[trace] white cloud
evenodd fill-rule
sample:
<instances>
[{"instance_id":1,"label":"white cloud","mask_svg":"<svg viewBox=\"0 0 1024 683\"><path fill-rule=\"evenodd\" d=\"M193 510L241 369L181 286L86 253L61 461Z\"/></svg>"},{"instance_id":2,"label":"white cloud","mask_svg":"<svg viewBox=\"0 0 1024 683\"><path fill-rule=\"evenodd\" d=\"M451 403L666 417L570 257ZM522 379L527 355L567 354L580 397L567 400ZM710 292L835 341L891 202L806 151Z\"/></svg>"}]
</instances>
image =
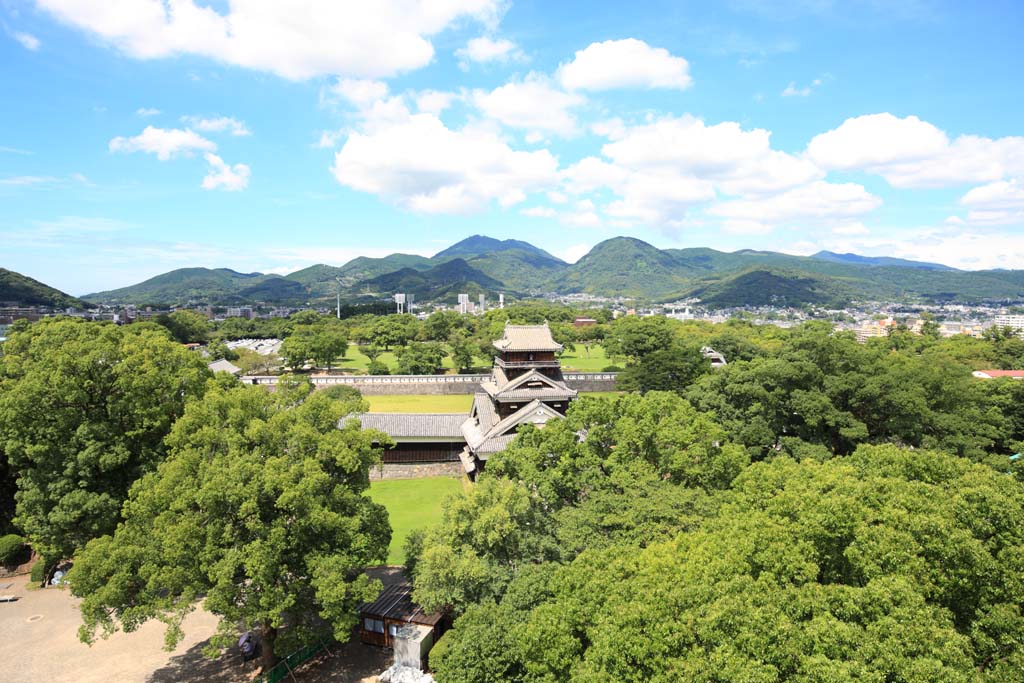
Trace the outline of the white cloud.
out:
<instances>
[{"instance_id":1,"label":"white cloud","mask_svg":"<svg viewBox=\"0 0 1024 683\"><path fill-rule=\"evenodd\" d=\"M433 114L414 114L399 120L377 122L372 128L350 134L344 146L336 154L332 171L339 183L350 188L384 197L407 209L427 213L463 213L480 210L493 200L507 206L520 202L527 193L551 188L557 180L557 161L549 151L515 151L491 129L469 126L459 130L449 129Z\"/></svg>"},{"instance_id":2,"label":"white cloud","mask_svg":"<svg viewBox=\"0 0 1024 683\"><path fill-rule=\"evenodd\" d=\"M207 118L196 116L184 116L181 120L197 130L214 133L227 132L234 136L248 136L252 134L244 122L231 117L218 116Z\"/></svg>"},{"instance_id":3,"label":"white cloud","mask_svg":"<svg viewBox=\"0 0 1024 683\"><path fill-rule=\"evenodd\" d=\"M472 19L492 28L505 6L500 0L448 0L444 2L409 2L402 0L376 0L370 3L339 2L335 0L307 0L299 7L277 0L250 0L229 2L226 15L194 0L121 0L117 2L96 2L92 0L39 0L38 4L60 20L95 35L133 58L152 59L186 54L207 57L227 64L271 72L290 80L304 80L319 76L342 74L347 76L386 77L427 65L435 54L429 38L462 19Z\"/></svg>"},{"instance_id":4,"label":"white cloud","mask_svg":"<svg viewBox=\"0 0 1024 683\"><path fill-rule=\"evenodd\" d=\"M4 146L0 146L0 153L6 153L20 155L32 155L31 151L18 148L8 147Z\"/></svg>"},{"instance_id":5,"label":"white cloud","mask_svg":"<svg viewBox=\"0 0 1024 683\"><path fill-rule=\"evenodd\" d=\"M511 61L520 61L525 59L525 55L512 40L504 39L494 39L484 36L469 40L465 47L456 50L455 55L460 59L461 65L465 68L468 62L484 63L489 62L496 62L505 63Z\"/></svg>"},{"instance_id":6,"label":"white cloud","mask_svg":"<svg viewBox=\"0 0 1024 683\"><path fill-rule=\"evenodd\" d=\"M0 178L0 185L15 186L27 186L57 182L59 179L51 176L39 176L23 175L4 178Z\"/></svg>"},{"instance_id":7,"label":"white cloud","mask_svg":"<svg viewBox=\"0 0 1024 683\"><path fill-rule=\"evenodd\" d=\"M1024 182L1016 179L1001 181L971 189L961 198L960 203L969 209L966 220L971 225L1007 225L1014 224L1024 226Z\"/></svg>"},{"instance_id":8,"label":"white cloud","mask_svg":"<svg viewBox=\"0 0 1024 683\"><path fill-rule=\"evenodd\" d=\"M591 124L591 131L596 135L608 138L612 140L617 140L621 139L626 135L627 127L621 118L616 117Z\"/></svg>"},{"instance_id":9,"label":"white cloud","mask_svg":"<svg viewBox=\"0 0 1024 683\"><path fill-rule=\"evenodd\" d=\"M22 32L13 32L12 35L24 48L33 51L38 50L41 45L40 40L34 36L30 34Z\"/></svg>"},{"instance_id":10,"label":"white cloud","mask_svg":"<svg viewBox=\"0 0 1024 683\"><path fill-rule=\"evenodd\" d=\"M558 76L564 87L573 90L605 90L621 88L666 88L684 90L692 84L688 62L681 57L672 56L665 48L655 48L640 40L630 38L619 40L610 40L599 43L593 43L586 48L576 52L573 61L560 66Z\"/></svg>"},{"instance_id":11,"label":"white cloud","mask_svg":"<svg viewBox=\"0 0 1024 683\"><path fill-rule=\"evenodd\" d=\"M321 101L328 102L338 98L343 98L360 109L364 109L388 95L388 85L380 80L365 79L339 78L331 85L324 88L321 92Z\"/></svg>"},{"instance_id":12,"label":"white cloud","mask_svg":"<svg viewBox=\"0 0 1024 683\"><path fill-rule=\"evenodd\" d=\"M719 194L749 198L761 198L791 190L823 178L824 173L810 161L770 148L770 132L762 129L744 130L735 121L709 125L691 116L660 118L635 127L609 125L608 130L614 132L616 138L602 147L603 158L587 157L567 168L563 174L565 189L575 194L584 194L607 188L618 196L603 208L607 214L626 224L642 223L666 227L689 226L687 214L692 207L715 200Z\"/></svg>"},{"instance_id":13,"label":"white cloud","mask_svg":"<svg viewBox=\"0 0 1024 683\"><path fill-rule=\"evenodd\" d=\"M807 156L823 168L839 170L859 170L883 176L892 186L904 188L939 187L969 183L990 182L1014 175L1024 175L1024 137L1008 137L993 139L970 135L962 135L951 141L944 131L914 116L899 118L887 112L848 119L837 128L815 136L808 145Z\"/></svg>"},{"instance_id":14,"label":"white cloud","mask_svg":"<svg viewBox=\"0 0 1024 683\"><path fill-rule=\"evenodd\" d=\"M136 110L136 114L139 116L146 117L155 116L160 114L161 110L154 108L148 108L144 107Z\"/></svg>"},{"instance_id":15,"label":"white cloud","mask_svg":"<svg viewBox=\"0 0 1024 683\"><path fill-rule=\"evenodd\" d=\"M739 199L720 202L706 210L708 214L721 218L726 229L744 233L766 231L774 226L810 222L816 225L831 224L848 224L852 219L870 212L881 206L883 200L869 193L862 185L851 183L840 184L817 181L767 198Z\"/></svg>"},{"instance_id":16,"label":"white cloud","mask_svg":"<svg viewBox=\"0 0 1024 683\"><path fill-rule=\"evenodd\" d=\"M128 138L124 137L115 137L109 142L108 149L112 152L142 152L155 154L159 160L166 161L177 155L190 155L193 151L216 152L216 144L189 129L164 129L151 126L147 126L140 135Z\"/></svg>"},{"instance_id":17,"label":"white cloud","mask_svg":"<svg viewBox=\"0 0 1024 683\"><path fill-rule=\"evenodd\" d=\"M208 173L202 181L201 187L208 190L221 189L228 191L238 191L246 188L251 174L249 166L244 164L228 165L218 155L208 153L203 156L210 166Z\"/></svg>"},{"instance_id":18,"label":"white cloud","mask_svg":"<svg viewBox=\"0 0 1024 683\"><path fill-rule=\"evenodd\" d=\"M809 243L801 252L810 253L822 249L843 253L849 252L872 256L888 256L943 264L962 269L1020 268L1024 260L1024 240L1012 233L999 233L956 225L955 226L919 228L907 230L887 229L874 231L875 236L831 237Z\"/></svg>"},{"instance_id":19,"label":"white cloud","mask_svg":"<svg viewBox=\"0 0 1024 683\"><path fill-rule=\"evenodd\" d=\"M603 221L597 213L596 208L592 200L588 199L584 199L576 202L574 211L570 212L562 213L559 218L560 222L573 227L590 228L602 227Z\"/></svg>"},{"instance_id":20,"label":"white cloud","mask_svg":"<svg viewBox=\"0 0 1024 683\"><path fill-rule=\"evenodd\" d=\"M537 207L531 207L521 210L520 213L527 216L547 218L555 216L556 214L555 210L549 207L543 207L539 206Z\"/></svg>"},{"instance_id":21,"label":"white cloud","mask_svg":"<svg viewBox=\"0 0 1024 683\"><path fill-rule=\"evenodd\" d=\"M811 84L797 89L795 82L791 81L785 89L781 92L781 96L786 97L808 97L814 89L822 84L822 79L814 79Z\"/></svg>"},{"instance_id":22,"label":"white cloud","mask_svg":"<svg viewBox=\"0 0 1024 683\"><path fill-rule=\"evenodd\" d=\"M562 91L543 75L531 73L522 81L508 83L489 92L473 91L472 102L483 114L513 128L525 129L531 132L552 133L563 136L570 136L577 131L577 122L570 110L586 102L582 96Z\"/></svg>"},{"instance_id":23,"label":"white cloud","mask_svg":"<svg viewBox=\"0 0 1024 683\"><path fill-rule=\"evenodd\" d=\"M329 149L334 148L340 139L348 132L344 130L335 130L331 131L325 130L321 132L319 140L312 146L322 149Z\"/></svg>"},{"instance_id":24,"label":"white cloud","mask_svg":"<svg viewBox=\"0 0 1024 683\"><path fill-rule=\"evenodd\" d=\"M443 111L451 106L452 102L460 97L455 93L432 90L426 90L416 94L414 98L417 110L424 113L430 113L438 115Z\"/></svg>"},{"instance_id":25,"label":"white cloud","mask_svg":"<svg viewBox=\"0 0 1024 683\"><path fill-rule=\"evenodd\" d=\"M850 236L870 234L870 230L862 223L858 221L856 221L846 224L837 226L832 229L832 232L837 235Z\"/></svg>"},{"instance_id":26,"label":"white cloud","mask_svg":"<svg viewBox=\"0 0 1024 683\"><path fill-rule=\"evenodd\" d=\"M575 263L584 256L591 250L591 246L584 244L576 244L568 247L561 251L559 255L562 259L568 263Z\"/></svg>"}]
</instances>

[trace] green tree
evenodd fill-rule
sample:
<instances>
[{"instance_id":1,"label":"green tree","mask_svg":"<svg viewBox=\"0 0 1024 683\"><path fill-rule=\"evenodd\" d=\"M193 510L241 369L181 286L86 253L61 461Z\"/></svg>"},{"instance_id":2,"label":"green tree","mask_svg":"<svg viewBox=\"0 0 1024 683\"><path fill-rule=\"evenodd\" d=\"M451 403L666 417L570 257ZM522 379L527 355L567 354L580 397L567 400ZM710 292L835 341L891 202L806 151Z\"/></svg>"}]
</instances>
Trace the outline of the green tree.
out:
<instances>
[{"instance_id":1,"label":"green tree","mask_svg":"<svg viewBox=\"0 0 1024 683\"><path fill-rule=\"evenodd\" d=\"M644 393L651 391L672 391L681 393L700 376L711 370L710 363L702 354L698 347L676 344L672 348L654 351L629 364L619 376L616 387L625 391L637 391Z\"/></svg>"},{"instance_id":2,"label":"green tree","mask_svg":"<svg viewBox=\"0 0 1024 683\"><path fill-rule=\"evenodd\" d=\"M212 327L206 316L192 310L180 310L167 314L157 316L155 320L159 324L168 329L174 339L181 343L194 343L205 344L209 339Z\"/></svg>"},{"instance_id":3,"label":"green tree","mask_svg":"<svg viewBox=\"0 0 1024 683\"><path fill-rule=\"evenodd\" d=\"M442 365L445 354L441 346L433 343L411 342L401 348L396 353L398 368L398 374L434 374Z\"/></svg>"},{"instance_id":4,"label":"green tree","mask_svg":"<svg viewBox=\"0 0 1024 683\"><path fill-rule=\"evenodd\" d=\"M0 444L18 478L16 525L28 536L35 550L54 561L71 556L90 539L113 531L121 517L121 507L134 480L153 470L166 454L164 439L176 419L183 414L186 402L202 394L209 373L204 360L158 332L136 325L125 327L55 318L45 319L15 334L6 342L0 368Z\"/></svg>"},{"instance_id":5,"label":"green tree","mask_svg":"<svg viewBox=\"0 0 1024 683\"><path fill-rule=\"evenodd\" d=\"M237 639L237 629L257 629L262 633L264 670L271 668L279 655L328 633L341 641L347 640L356 621L355 608L379 589L362 571L365 566L385 560L390 534L386 510L363 494L369 486L369 467L380 457L374 441L389 445L386 434L361 430L355 419L338 428L338 420L348 413L367 409L362 400L335 400L326 392L313 392L308 382L284 379L275 393L248 386L212 386L203 400L191 403L168 437L169 459L135 485L125 506L125 519L114 534L90 541L69 575L73 593L82 598L82 641L91 642L99 631L104 637L118 628L132 632L150 618L167 623L166 646L171 649L182 638L181 621L203 595L205 608L222 618L212 649L225 646Z\"/></svg>"},{"instance_id":6,"label":"green tree","mask_svg":"<svg viewBox=\"0 0 1024 683\"><path fill-rule=\"evenodd\" d=\"M452 359L456 368L462 372L467 372L473 365L474 357L477 347L465 332L459 331L451 336L448 341Z\"/></svg>"},{"instance_id":7,"label":"green tree","mask_svg":"<svg viewBox=\"0 0 1024 683\"><path fill-rule=\"evenodd\" d=\"M623 316L613 322L604 344L610 356L621 356L633 359L639 358L655 351L668 349L673 344L673 333L670 320L663 317L653 317Z\"/></svg>"}]
</instances>

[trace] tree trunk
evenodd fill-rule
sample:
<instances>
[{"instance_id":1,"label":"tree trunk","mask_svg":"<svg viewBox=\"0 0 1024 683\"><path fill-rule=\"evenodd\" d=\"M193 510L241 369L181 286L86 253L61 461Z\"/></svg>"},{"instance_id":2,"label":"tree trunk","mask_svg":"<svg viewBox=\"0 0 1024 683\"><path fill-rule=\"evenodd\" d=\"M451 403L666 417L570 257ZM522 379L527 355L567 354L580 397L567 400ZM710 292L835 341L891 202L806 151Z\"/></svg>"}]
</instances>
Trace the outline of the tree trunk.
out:
<instances>
[{"instance_id":1,"label":"tree trunk","mask_svg":"<svg viewBox=\"0 0 1024 683\"><path fill-rule=\"evenodd\" d=\"M264 622L262 627L261 646L261 659L262 669L264 673L269 672L279 661L274 651L274 647L277 633L277 629L272 626L269 622Z\"/></svg>"}]
</instances>

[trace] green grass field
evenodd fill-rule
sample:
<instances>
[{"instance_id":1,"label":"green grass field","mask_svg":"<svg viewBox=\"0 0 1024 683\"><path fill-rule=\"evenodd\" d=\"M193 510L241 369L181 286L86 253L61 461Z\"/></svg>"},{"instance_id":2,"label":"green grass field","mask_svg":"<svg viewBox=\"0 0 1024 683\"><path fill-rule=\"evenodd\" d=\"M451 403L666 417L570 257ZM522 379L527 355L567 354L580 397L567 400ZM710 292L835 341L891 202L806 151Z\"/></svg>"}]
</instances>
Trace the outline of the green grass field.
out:
<instances>
[{"instance_id":1,"label":"green grass field","mask_svg":"<svg viewBox=\"0 0 1024 683\"><path fill-rule=\"evenodd\" d=\"M356 344L350 344L344 357L335 361L333 368L348 371L357 374L361 374L366 372L370 361L368 357L361 353ZM386 365L394 375L397 371L397 361L394 352L389 351L381 353L378 359ZM445 370L454 371L455 369L450 356L445 356L441 364ZM489 368L493 359L476 358L475 363L481 368Z\"/></svg>"},{"instance_id":2,"label":"green grass field","mask_svg":"<svg viewBox=\"0 0 1024 683\"><path fill-rule=\"evenodd\" d=\"M611 365L623 365L622 359L613 359L608 357L603 346L597 345L592 345L588 353L582 344L576 344L575 351L564 352L560 359L564 370L583 372L598 372Z\"/></svg>"},{"instance_id":3,"label":"green grass field","mask_svg":"<svg viewBox=\"0 0 1024 683\"><path fill-rule=\"evenodd\" d=\"M385 506L388 510L392 532L392 537L388 552L387 564L398 565L405 563L403 548L406 537L412 530L437 524L441 518L441 503L448 495L463 490L463 480L449 477L434 477L430 478L375 481L371 483L368 495L376 502Z\"/></svg>"},{"instance_id":4,"label":"green grass field","mask_svg":"<svg viewBox=\"0 0 1024 683\"><path fill-rule=\"evenodd\" d=\"M472 404L473 396L468 393L458 395L374 395L364 396L370 407L370 412L423 413L468 413Z\"/></svg>"}]
</instances>

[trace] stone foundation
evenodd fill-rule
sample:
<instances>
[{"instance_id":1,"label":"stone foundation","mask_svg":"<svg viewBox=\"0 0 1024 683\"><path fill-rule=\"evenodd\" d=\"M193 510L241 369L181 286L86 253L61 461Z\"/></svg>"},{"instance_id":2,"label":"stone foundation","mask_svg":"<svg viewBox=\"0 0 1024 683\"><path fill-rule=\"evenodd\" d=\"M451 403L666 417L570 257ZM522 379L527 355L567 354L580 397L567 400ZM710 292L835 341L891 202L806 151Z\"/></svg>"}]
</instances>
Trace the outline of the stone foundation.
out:
<instances>
[{"instance_id":1,"label":"stone foundation","mask_svg":"<svg viewBox=\"0 0 1024 683\"><path fill-rule=\"evenodd\" d=\"M405 479L447 476L460 478L466 475L461 462L446 462L444 463L386 463L371 468L369 474L371 480Z\"/></svg>"},{"instance_id":2,"label":"stone foundation","mask_svg":"<svg viewBox=\"0 0 1024 683\"><path fill-rule=\"evenodd\" d=\"M313 375L309 377L317 389L340 385L354 387L364 395L434 395L473 394L480 390L480 384L491 375L427 375L417 376L403 375L381 376L335 375ZM582 392L616 391L616 373L586 373L564 372L566 386ZM246 376L241 379L243 383L263 385L272 388L277 382L277 376Z\"/></svg>"}]
</instances>

